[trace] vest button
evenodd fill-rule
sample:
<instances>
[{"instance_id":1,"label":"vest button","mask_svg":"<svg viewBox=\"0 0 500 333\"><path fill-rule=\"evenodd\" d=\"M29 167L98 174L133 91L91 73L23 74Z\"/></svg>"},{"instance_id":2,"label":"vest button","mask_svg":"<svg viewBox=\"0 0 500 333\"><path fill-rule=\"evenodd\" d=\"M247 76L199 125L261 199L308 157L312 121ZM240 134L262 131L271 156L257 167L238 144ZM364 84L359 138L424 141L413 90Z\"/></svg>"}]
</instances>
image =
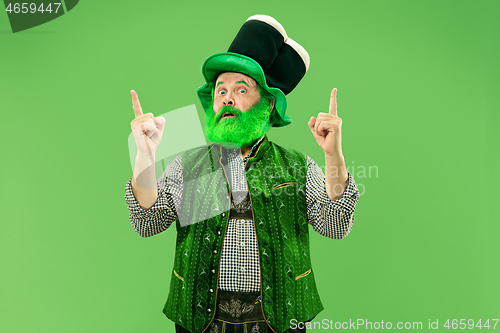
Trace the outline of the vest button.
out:
<instances>
[{"instance_id":1,"label":"vest button","mask_svg":"<svg viewBox=\"0 0 500 333\"><path fill-rule=\"evenodd\" d=\"M213 293L215 291L213 289L209 289L210 293Z\"/></svg>"},{"instance_id":2,"label":"vest button","mask_svg":"<svg viewBox=\"0 0 500 333\"><path fill-rule=\"evenodd\" d=\"M216 254L217 254L217 250L214 250L213 253Z\"/></svg>"},{"instance_id":3,"label":"vest button","mask_svg":"<svg viewBox=\"0 0 500 333\"><path fill-rule=\"evenodd\" d=\"M222 217L225 217L226 214L224 213L222 213Z\"/></svg>"},{"instance_id":4,"label":"vest button","mask_svg":"<svg viewBox=\"0 0 500 333\"><path fill-rule=\"evenodd\" d=\"M211 273L212 272L214 275L216 273L215 269L212 269Z\"/></svg>"},{"instance_id":5,"label":"vest button","mask_svg":"<svg viewBox=\"0 0 500 333\"><path fill-rule=\"evenodd\" d=\"M221 235L221 231L219 229L217 232L218 235Z\"/></svg>"},{"instance_id":6,"label":"vest button","mask_svg":"<svg viewBox=\"0 0 500 333\"><path fill-rule=\"evenodd\" d=\"M209 309L208 307L207 312L209 312L210 314L211 310L210 307Z\"/></svg>"}]
</instances>

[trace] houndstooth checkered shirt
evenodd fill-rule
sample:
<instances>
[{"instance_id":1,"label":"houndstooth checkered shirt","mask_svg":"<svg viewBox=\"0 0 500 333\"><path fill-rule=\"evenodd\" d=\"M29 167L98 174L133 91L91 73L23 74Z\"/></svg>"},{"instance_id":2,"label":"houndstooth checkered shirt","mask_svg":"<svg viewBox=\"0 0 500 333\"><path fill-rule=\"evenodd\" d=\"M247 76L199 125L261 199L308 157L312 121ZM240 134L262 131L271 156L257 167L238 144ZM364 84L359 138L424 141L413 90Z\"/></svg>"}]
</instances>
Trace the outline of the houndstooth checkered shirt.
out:
<instances>
[{"instance_id":1,"label":"houndstooth checkered shirt","mask_svg":"<svg viewBox=\"0 0 500 333\"><path fill-rule=\"evenodd\" d=\"M329 199L326 191L324 174L317 164L307 156L306 197L308 221L312 226L314 230L327 237L335 239L344 238L351 230L354 220L354 210L359 197L359 192L352 176L348 171L348 183L343 195L340 199L333 201ZM259 260L255 230L253 220L235 219L229 219L227 232L225 237L221 256L219 282L219 288L228 291L250 292L260 290L260 277ZM149 210L142 209L133 194L130 179L126 185L126 192L125 197L130 215L130 220L133 227L142 237L149 237L164 231L178 218L175 206L178 206L182 196L182 156L178 156L167 167L162 177L158 178L158 200ZM254 145L249 155L242 160L236 150L228 150L228 163L231 177L230 181L231 191L248 191L244 170L246 160L255 154L256 149L264 138Z\"/></svg>"}]
</instances>

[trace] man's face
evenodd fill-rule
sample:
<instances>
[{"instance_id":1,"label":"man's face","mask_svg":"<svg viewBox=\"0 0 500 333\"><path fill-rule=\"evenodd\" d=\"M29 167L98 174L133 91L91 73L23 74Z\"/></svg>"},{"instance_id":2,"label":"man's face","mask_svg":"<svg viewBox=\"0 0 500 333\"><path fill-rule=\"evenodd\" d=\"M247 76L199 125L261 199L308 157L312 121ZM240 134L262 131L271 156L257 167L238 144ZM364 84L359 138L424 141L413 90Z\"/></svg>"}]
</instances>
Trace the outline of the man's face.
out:
<instances>
[{"instance_id":1,"label":"man's face","mask_svg":"<svg viewBox=\"0 0 500 333\"><path fill-rule=\"evenodd\" d=\"M215 113L218 113L223 106L229 105L236 108L242 112L246 112L251 107L260 101L260 95L257 86L256 81L252 78L244 74L238 73L229 72L220 74L215 84L213 109ZM230 115L223 115L224 118L232 116Z\"/></svg>"},{"instance_id":2,"label":"man's face","mask_svg":"<svg viewBox=\"0 0 500 333\"><path fill-rule=\"evenodd\" d=\"M206 118L207 130L207 135L210 140L221 144L227 148L241 148L252 144L259 139L268 131L271 126L269 119L271 111L274 105L274 101L267 98L261 98L256 81L252 78L246 75L239 73L231 73L227 72L220 75L215 83L213 105L213 113L208 113Z\"/></svg>"}]
</instances>

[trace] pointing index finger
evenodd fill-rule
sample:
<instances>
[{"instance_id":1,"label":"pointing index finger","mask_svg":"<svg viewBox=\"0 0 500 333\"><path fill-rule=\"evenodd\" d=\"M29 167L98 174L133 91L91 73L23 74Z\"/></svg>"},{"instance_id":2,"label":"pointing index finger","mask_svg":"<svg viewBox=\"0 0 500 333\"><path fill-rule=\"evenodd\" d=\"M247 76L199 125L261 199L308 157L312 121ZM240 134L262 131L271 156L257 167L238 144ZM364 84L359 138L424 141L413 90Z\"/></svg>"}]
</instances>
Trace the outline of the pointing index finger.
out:
<instances>
[{"instance_id":1,"label":"pointing index finger","mask_svg":"<svg viewBox=\"0 0 500 333\"><path fill-rule=\"evenodd\" d=\"M137 93L133 90L131 90L131 94L132 98L133 106L135 117L137 117L143 114L142 110L138 97Z\"/></svg>"},{"instance_id":2,"label":"pointing index finger","mask_svg":"<svg viewBox=\"0 0 500 333\"><path fill-rule=\"evenodd\" d=\"M337 99L336 101L337 88L333 88L331 95L330 101L329 112L330 115L337 116Z\"/></svg>"}]
</instances>

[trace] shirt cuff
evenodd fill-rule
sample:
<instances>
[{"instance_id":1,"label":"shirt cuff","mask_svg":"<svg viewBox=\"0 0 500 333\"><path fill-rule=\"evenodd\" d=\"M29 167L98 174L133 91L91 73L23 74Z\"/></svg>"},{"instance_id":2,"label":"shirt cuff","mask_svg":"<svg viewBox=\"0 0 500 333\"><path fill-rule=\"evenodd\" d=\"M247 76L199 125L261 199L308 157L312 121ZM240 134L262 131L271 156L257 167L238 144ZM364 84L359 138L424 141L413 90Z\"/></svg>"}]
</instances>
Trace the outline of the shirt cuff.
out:
<instances>
[{"instance_id":1,"label":"shirt cuff","mask_svg":"<svg viewBox=\"0 0 500 333\"><path fill-rule=\"evenodd\" d=\"M325 187L324 197L323 199L328 201L333 209L337 209L349 211L354 211L356 205L359 199L359 191L357 187L353 177L349 171L347 171L348 175L348 182L345 190L343 194L339 199L333 200L330 199L326 191L326 184Z\"/></svg>"},{"instance_id":2,"label":"shirt cuff","mask_svg":"<svg viewBox=\"0 0 500 333\"><path fill-rule=\"evenodd\" d=\"M129 212L137 216L148 216L152 214L157 210L160 209L159 204L161 192L159 191L157 200L155 204L147 210L142 208L139 203L136 199L133 193L132 188L132 183L131 185L132 178L130 178L125 187L125 198ZM168 204L173 208L174 204L170 195L165 198Z\"/></svg>"}]
</instances>

